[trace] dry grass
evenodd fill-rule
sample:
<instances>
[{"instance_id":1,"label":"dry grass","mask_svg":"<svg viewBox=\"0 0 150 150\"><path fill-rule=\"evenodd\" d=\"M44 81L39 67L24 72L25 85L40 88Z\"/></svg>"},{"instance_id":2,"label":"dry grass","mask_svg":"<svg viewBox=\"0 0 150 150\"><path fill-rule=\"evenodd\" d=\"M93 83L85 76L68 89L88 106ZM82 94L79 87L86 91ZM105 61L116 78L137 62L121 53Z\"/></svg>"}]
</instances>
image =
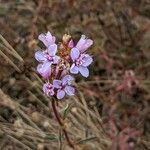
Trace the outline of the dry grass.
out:
<instances>
[{"instance_id":1,"label":"dry grass","mask_svg":"<svg viewBox=\"0 0 150 150\"><path fill-rule=\"evenodd\" d=\"M94 46L91 51L94 56L95 61L91 69L91 76L87 81L77 78L75 85L77 89L77 95L72 97L58 103L58 109L64 122L67 131L76 148L80 150L117 150L117 145L119 150L130 150L124 147L129 144L134 145L133 149L142 150L146 150L150 148L149 119L150 79L149 65L150 54L149 51L150 47L149 42L150 37L149 2L145 0L136 2L131 0L124 0L110 1L96 0L85 2L84 0L78 1L72 0L59 2L59 0L53 1L49 0L27 1L22 0L16 1L9 1L0 0L0 26L1 30L0 41L0 99L0 150L46 150L58 150L70 150L62 133L62 130L55 119L51 106L51 99L45 96L41 89L43 81L36 73L35 67L34 52L38 47L37 37L40 32L44 32L48 30L55 32L59 38L65 33L71 33L76 40L82 33L86 34L94 40ZM122 83L125 70L133 70L140 83L135 88L131 89L131 94L116 91L116 87ZM122 136L126 129L130 131L132 135L127 136Z\"/></svg>"},{"instance_id":2,"label":"dry grass","mask_svg":"<svg viewBox=\"0 0 150 150\"><path fill-rule=\"evenodd\" d=\"M24 80L28 83L28 88L27 92L29 96L27 100L30 104L30 102L36 103L36 108L32 109L21 104L21 100L17 99L16 100L11 98L0 89L0 103L1 107L5 107L11 111L10 115L15 116L15 120L11 123L9 123L1 116L0 128L1 130L1 136L4 136L2 141L0 144L2 149L7 149L6 143L11 141L15 143L15 148L17 149L21 148L22 149L40 149L45 146L51 149L57 148L60 149L66 147L66 143L62 135L61 131L61 127L59 127L57 122L53 116L53 114L50 104L49 106L50 99L44 96L41 90L41 84L42 82L36 74L32 71L31 76L34 77L34 80L29 79L27 76L23 75ZM81 92L78 97L70 98L63 102L58 103L60 112L64 120L65 126L71 138L74 142L78 149L83 149L81 148L87 145L83 143L88 142L88 145L95 149L103 149L107 145L111 143L109 139L107 139L105 134L102 128L102 122L100 118L97 114L92 111L88 109L86 101ZM9 51L4 51L9 53L14 57L13 61L3 52L1 53L3 57L17 72L21 74L21 70L17 65L13 63L14 59L18 59L19 64L23 63L21 56L7 43L1 35L0 39L5 43L1 44ZM101 143L99 148L94 147L99 143ZM40 112L35 109L40 108ZM35 90L33 94L32 90Z\"/></svg>"}]
</instances>

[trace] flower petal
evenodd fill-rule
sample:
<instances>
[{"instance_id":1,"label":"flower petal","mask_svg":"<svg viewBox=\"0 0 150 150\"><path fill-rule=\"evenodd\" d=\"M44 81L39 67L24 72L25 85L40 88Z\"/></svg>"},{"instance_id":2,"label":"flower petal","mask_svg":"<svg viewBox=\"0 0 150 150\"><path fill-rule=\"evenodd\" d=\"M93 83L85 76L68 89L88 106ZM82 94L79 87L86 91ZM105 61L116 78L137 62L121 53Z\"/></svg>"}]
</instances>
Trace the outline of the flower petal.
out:
<instances>
[{"instance_id":1,"label":"flower petal","mask_svg":"<svg viewBox=\"0 0 150 150\"><path fill-rule=\"evenodd\" d=\"M58 56L54 56L53 60L53 64L58 64L60 57Z\"/></svg>"},{"instance_id":2,"label":"flower petal","mask_svg":"<svg viewBox=\"0 0 150 150\"><path fill-rule=\"evenodd\" d=\"M89 39L87 39L85 43L82 47L82 50L79 52L83 52L82 53L86 51L92 44L93 46L93 40Z\"/></svg>"},{"instance_id":3,"label":"flower petal","mask_svg":"<svg viewBox=\"0 0 150 150\"><path fill-rule=\"evenodd\" d=\"M88 77L89 75L89 71L87 67L80 66L79 68L79 72L83 75L81 76Z\"/></svg>"},{"instance_id":4,"label":"flower petal","mask_svg":"<svg viewBox=\"0 0 150 150\"><path fill-rule=\"evenodd\" d=\"M42 51L38 51L36 52L35 53L35 57L37 61L42 62L46 60L46 59L43 52Z\"/></svg>"},{"instance_id":5,"label":"flower petal","mask_svg":"<svg viewBox=\"0 0 150 150\"><path fill-rule=\"evenodd\" d=\"M79 68L76 66L74 65L76 64L72 64L71 69L70 67L70 72L73 74L77 74L79 72Z\"/></svg>"},{"instance_id":6,"label":"flower petal","mask_svg":"<svg viewBox=\"0 0 150 150\"><path fill-rule=\"evenodd\" d=\"M54 80L53 82L53 86L58 89L61 88L62 81L60 80Z\"/></svg>"},{"instance_id":7,"label":"flower petal","mask_svg":"<svg viewBox=\"0 0 150 150\"><path fill-rule=\"evenodd\" d=\"M38 74L39 72L41 75L42 69L43 64L39 64L37 67Z\"/></svg>"},{"instance_id":8,"label":"flower petal","mask_svg":"<svg viewBox=\"0 0 150 150\"><path fill-rule=\"evenodd\" d=\"M65 89L65 91L69 96L74 95L75 91L75 89L71 86L66 86Z\"/></svg>"},{"instance_id":9,"label":"flower petal","mask_svg":"<svg viewBox=\"0 0 150 150\"><path fill-rule=\"evenodd\" d=\"M85 35L82 35L76 46L79 50L81 53L85 52L85 50L86 50L93 44L93 40L89 39L88 38L87 40Z\"/></svg>"},{"instance_id":10,"label":"flower petal","mask_svg":"<svg viewBox=\"0 0 150 150\"><path fill-rule=\"evenodd\" d=\"M51 89L48 94L48 96L53 96L55 93L53 89Z\"/></svg>"},{"instance_id":11,"label":"flower petal","mask_svg":"<svg viewBox=\"0 0 150 150\"><path fill-rule=\"evenodd\" d=\"M66 84L71 85L71 83L74 79L72 76L68 75L67 75L63 77L62 82L63 85L68 85Z\"/></svg>"},{"instance_id":12,"label":"flower petal","mask_svg":"<svg viewBox=\"0 0 150 150\"><path fill-rule=\"evenodd\" d=\"M51 63L49 62L45 62L44 64L43 62L42 70L45 71L49 70L51 67Z\"/></svg>"},{"instance_id":13,"label":"flower petal","mask_svg":"<svg viewBox=\"0 0 150 150\"><path fill-rule=\"evenodd\" d=\"M43 86L43 92L46 93L47 88L47 84L46 82Z\"/></svg>"},{"instance_id":14,"label":"flower petal","mask_svg":"<svg viewBox=\"0 0 150 150\"><path fill-rule=\"evenodd\" d=\"M43 86L43 92L48 96L53 96L54 94L54 89L53 85L49 83L45 83Z\"/></svg>"},{"instance_id":15,"label":"flower petal","mask_svg":"<svg viewBox=\"0 0 150 150\"><path fill-rule=\"evenodd\" d=\"M81 47L85 44L86 36L84 35L82 35L76 46L79 50L83 48Z\"/></svg>"},{"instance_id":16,"label":"flower petal","mask_svg":"<svg viewBox=\"0 0 150 150\"><path fill-rule=\"evenodd\" d=\"M44 62L46 63L40 64L37 66L37 70L41 75L42 77L47 78L50 76L51 72L51 63L47 62Z\"/></svg>"},{"instance_id":17,"label":"flower petal","mask_svg":"<svg viewBox=\"0 0 150 150\"><path fill-rule=\"evenodd\" d=\"M58 90L57 93L57 98L60 99L64 98L65 94L65 91L63 90Z\"/></svg>"},{"instance_id":18,"label":"flower petal","mask_svg":"<svg viewBox=\"0 0 150 150\"><path fill-rule=\"evenodd\" d=\"M51 45L48 47L48 54L51 56L55 56L55 55L57 51L57 45L55 44Z\"/></svg>"},{"instance_id":19,"label":"flower petal","mask_svg":"<svg viewBox=\"0 0 150 150\"><path fill-rule=\"evenodd\" d=\"M56 39L56 37L54 36L52 36L52 42L55 43Z\"/></svg>"},{"instance_id":20,"label":"flower petal","mask_svg":"<svg viewBox=\"0 0 150 150\"><path fill-rule=\"evenodd\" d=\"M52 33L48 32L47 31L46 35L44 34L40 34L38 37L39 40L43 42L46 47L48 47L53 44L55 43L55 37L50 34Z\"/></svg>"},{"instance_id":21,"label":"flower petal","mask_svg":"<svg viewBox=\"0 0 150 150\"><path fill-rule=\"evenodd\" d=\"M48 46L49 45L45 35L44 34L40 34L38 37L39 40L43 42L45 46Z\"/></svg>"},{"instance_id":22,"label":"flower petal","mask_svg":"<svg viewBox=\"0 0 150 150\"><path fill-rule=\"evenodd\" d=\"M70 54L73 61L74 61L79 57L80 53L78 49L76 48L72 48L71 50L71 54Z\"/></svg>"},{"instance_id":23,"label":"flower petal","mask_svg":"<svg viewBox=\"0 0 150 150\"><path fill-rule=\"evenodd\" d=\"M49 43L52 44L55 42L55 38L54 40L52 34L48 31L46 34L46 38Z\"/></svg>"},{"instance_id":24,"label":"flower petal","mask_svg":"<svg viewBox=\"0 0 150 150\"><path fill-rule=\"evenodd\" d=\"M85 55L87 56L83 57L83 61L82 66L86 67L90 65L93 61L92 57L87 54Z\"/></svg>"}]
</instances>

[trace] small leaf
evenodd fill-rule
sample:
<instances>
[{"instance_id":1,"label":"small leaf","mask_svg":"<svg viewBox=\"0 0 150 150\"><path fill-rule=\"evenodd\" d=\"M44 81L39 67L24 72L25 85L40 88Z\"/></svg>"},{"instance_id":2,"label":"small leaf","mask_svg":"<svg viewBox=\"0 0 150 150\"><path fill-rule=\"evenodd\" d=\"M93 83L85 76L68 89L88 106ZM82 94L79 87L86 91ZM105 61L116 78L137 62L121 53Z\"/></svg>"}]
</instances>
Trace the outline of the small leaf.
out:
<instances>
[{"instance_id":1,"label":"small leaf","mask_svg":"<svg viewBox=\"0 0 150 150\"><path fill-rule=\"evenodd\" d=\"M58 136L59 144L59 150L62 150L62 137L63 139L62 134L61 128L59 131L59 138Z\"/></svg>"},{"instance_id":2,"label":"small leaf","mask_svg":"<svg viewBox=\"0 0 150 150\"><path fill-rule=\"evenodd\" d=\"M84 139L77 142L77 144L83 144L89 141L91 141L97 139L97 137L90 137L85 139Z\"/></svg>"},{"instance_id":3,"label":"small leaf","mask_svg":"<svg viewBox=\"0 0 150 150\"><path fill-rule=\"evenodd\" d=\"M72 104L74 103L69 103L71 104L67 104L67 105L63 111L64 111L63 116L63 118L64 120L72 107Z\"/></svg>"},{"instance_id":4,"label":"small leaf","mask_svg":"<svg viewBox=\"0 0 150 150\"><path fill-rule=\"evenodd\" d=\"M58 138L54 135L48 135L47 134L46 139L54 141L58 141Z\"/></svg>"}]
</instances>

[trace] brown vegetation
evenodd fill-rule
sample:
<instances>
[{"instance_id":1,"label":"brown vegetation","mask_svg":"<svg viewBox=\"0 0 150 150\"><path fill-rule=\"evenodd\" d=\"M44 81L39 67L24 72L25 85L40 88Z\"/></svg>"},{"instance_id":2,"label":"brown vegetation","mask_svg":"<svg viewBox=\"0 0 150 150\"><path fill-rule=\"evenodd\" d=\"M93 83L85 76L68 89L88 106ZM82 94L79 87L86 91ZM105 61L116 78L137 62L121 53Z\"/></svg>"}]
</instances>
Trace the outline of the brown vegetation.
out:
<instances>
[{"instance_id":1,"label":"brown vegetation","mask_svg":"<svg viewBox=\"0 0 150 150\"><path fill-rule=\"evenodd\" d=\"M0 150L58 150L70 150L62 132L62 127L59 126L51 108L51 99L44 95L41 89L43 80L36 73L36 62L34 58L34 53L40 43L37 39L39 33L49 31L56 34L60 38L63 34L68 33L77 40L82 33L94 40L94 44L90 52L93 56L94 62L90 69L91 73L90 77L84 80L77 76L75 85L78 90L76 96L66 98L66 100L58 102L57 106L63 122L71 140L75 146L75 149L88 150L146 150L150 149L149 118L150 82L150 22L150 2L147 0L87 0L25 0L0 0L0 97Z\"/></svg>"}]
</instances>

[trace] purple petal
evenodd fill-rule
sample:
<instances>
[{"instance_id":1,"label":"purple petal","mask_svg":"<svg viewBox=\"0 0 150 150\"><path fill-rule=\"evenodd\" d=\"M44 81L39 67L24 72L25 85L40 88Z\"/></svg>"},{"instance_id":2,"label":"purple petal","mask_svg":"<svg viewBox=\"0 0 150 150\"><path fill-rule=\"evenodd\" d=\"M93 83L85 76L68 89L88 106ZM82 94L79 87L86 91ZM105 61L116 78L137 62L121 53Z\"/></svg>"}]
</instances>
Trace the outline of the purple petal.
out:
<instances>
[{"instance_id":1,"label":"purple petal","mask_svg":"<svg viewBox=\"0 0 150 150\"><path fill-rule=\"evenodd\" d=\"M53 89L52 88L49 92L49 96L53 96L55 93Z\"/></svg>"},{"instance_id":2,"label":"purple petal","mask_svg":"<svg viewBox=\"0 0 150 150\"><path fill-rule=\"evenodd\" d=\"M46 35L44 34L40 34L38 37L39 40L43 42L46 47L48 47L53 44L55 43L55 37L51 35L50 31L49 33L48 31Z\"/></svg>"},{"instance_id":3,"label":"purple petal","mask_svg":"<svg viewBox=\"0 0 150 150\"><path fill-rule=\"evenodd\" d=\"M50 76L51 72L51 63L47 62L44 62L46 63L40 64L37 66L37 70L41 75L42 77L47 78Z\"/></svg>"},{"instance_id":4,"label":"purple petal","mask_svg":"<svg viewBox=\"0 0 150 150\"><path fill-rule=\"evenodd\" d=\"M82 51L82 53L86 50L92 45L93 45L93 40L89 39L87 39L85 43L82 47L81 53Z\"/></svg>"},{"instance_id":5,"label":"purple petal","mask_svg":"<svg viewBox=\"0 0 150 150\"><path fill-rule=\"evenodd\" d=\"M46 35L46 37L47 41L51 44L55 43L55 39L57 39L53 36L52 35L49 31L48 31Z\"/></svg>"},{"instance_id":6,"label":"purple petal","mask_svg":"<svg viewBox=\"0 0 150 150\"><path fill-rule=\"evenodd\" d=\"M47 84L46 82L43 86L43 92L46 93L47 88Z\"/></svg>"},{"instance_id":7,"label":"purple petal","mask_svg":"<svg viewBox=\"0 0 150 150\"><path fill-rule=\"evenodd\" d=\"M49 83L45 83L43 86L43 91L46 95L51 96L55 95L54 94L54 89L53 85Z\"/></svg>"},{"instance_id":8,"label":"purple petal","mask_svg":"<svg viewBox=\"0 0 150 150\"><path fill-rule=\"evenodd\" d=\"M81 47L85 44L86 36L84 35L82 35L76 46L79 50L83 48Z\"/></svg>"},{"instance_id":9,"label":"purple petal","mask_svg":"<svg viewBox=\"0 0 150 150\"><path fill-rule=\"evenodd\" d=\"M43 62L42 69L43 71L47 71L47 70L51 69L51 63L49 62L45 62L44 64Z\"/></svg>"},{"instance_id":10,"label":"purple petal","mask_svg":"<svg viewBox=\"0 0 150 150\"><path fill-rule=\"evenodd\" d=\"M51 45L48 47L48 54L51 56L55 56L55 55L57 51L57 45L55 44Z\"/></svg>"},{"instance_id":11,"label":"purple petal","mask_svg":"<svg viewBox=\"0 0 150 150\"><path fill-rule=\"evenodd\" d=\"M86 50L93 44L93 40L89 39L88 38L87 40L85 35L82 35L76 46L79 50L81 53L85 52L85 50Z\"/></svg>"},{"instance_id":12,"label":"purple petal","mask_svg":"<svg viewBox=\"0 0 150 150\"><path fill-rule=\"evenodd\" d=\"M71 86L66 86L65 89L65 91L69 96L74 95L75 91L75 89Z\"/></svg>"},{"instance_id":13,"label":"purple petal","mask_svg":"<svg viewBox=\"0 0 150 150\"><path fill-rule=\"evenodd\" d=\"M73 61L74 61L79 57L80 53L78 49L76 48L72 48L71 50L71 54L70 54Z\"/></svg>"},{"instance_id":14,"label":"purple petal","mask_svg":"<svg viewBox=\"0 0 150 150\"><path fill-rule=\"evenodd\" d=\"M53 64L58 64L60 57L58 56L54 56L53 60Z\"/></svg>"},{"instance_id":15,"label":"purple petal","mask_svg":"<svg viewBox=\"0 0 150 150\"><path fill-rule=\"evenodd\" d=\"M39 72L41 75L42 71L42 68L43 64L39 64L37 67L38 74Z\"/></svg>"},{"instance_id":16,"label":"purple petal","mask_svg":"<svg viewBox=\"0 0 150 150\"><path fill-rule=\"evenodd\" d=\"M88 77L89 75L89 71L87 67L80 66L79 68L79 72L83 75L81 76Z\"/></svg>"},{"instance_id":17,"label":"purple petal","mask_svg":"<svg viewBox=\"0 0 150 150\"><path fill-rule=\"evenodd\" d=\"M79 68L76 66L74 65L76 64L72 64L71 69L70 67L70 72L73 74L77 74L79 72Z\"/></svg>"},{"instance_id":18,"label":"purple petal","mask_svg":"<svg viewBox=\"0 0 150 150\"><path fill-rule=\"evenodd\" d=\"M60 99L64 98L65 94L65 91L63 90L58 90L57 93L57 98Z\"/></svg>"},{"instance_id":19,"label":"purple petal","mask_svg":"<svg viewBox=\"0 0 150 150\"><path fill-rule=\"evenodd\" d=\"M49 44L47 40L46 41L46 36L44 34L40 34L38 37L39 40L43 42L45 46L48 46Z\"/></svg>"},{"instance_id":20,"label":"purple petal","mask_svg":"<svg viewBox=\"0 0 150 150\"><path fill-rule=\"evenodd\" d=\"M55 43L56 39L57 38L53 36L52 39L53 43Z\"/></svg>"},{"instance_id":21,"label":"purple petal","mask_svg":"<svg viewBox=\"0 0 150 150\"><path fill-rule=\"evenodd\" d=\"M69 86L74 79L72 76L68 75L67 75L65 76L64 76L62 80L62 84L64 85L68 84Z\"/></svg>"},{"instance_id":22,"label":"purple petal","mask_svg":"<svg viewBox=\"0 0 150 150\"><path fill-rule=\"evenodd\" d=\"M93 61L92 57L87 54L85 55L87 56L83 57L83 61L82 66L86 67L90 65Z\"/></svg>"},{"instance_id":23,"label":"purple petal","mask_svg":"<svg viewBox=\"0 0 150 150\"><path fill-rule=\"evenodd\" d=\"M58 89L61 88L62 81L60 80L54 80L53 82L53 86Z\"/></svg>"},{"instance_id":24,"label":"purple petal","mask_svg":"<svg viewBox=\"0 0 150 150\"><path fill-rule=\"evenodd\" d=\"M46 60L46 59L43 52L42 51L38 51L36 52L35 53L35 57L37 61L42 62Z\"/></svg>"}]
</instances>

